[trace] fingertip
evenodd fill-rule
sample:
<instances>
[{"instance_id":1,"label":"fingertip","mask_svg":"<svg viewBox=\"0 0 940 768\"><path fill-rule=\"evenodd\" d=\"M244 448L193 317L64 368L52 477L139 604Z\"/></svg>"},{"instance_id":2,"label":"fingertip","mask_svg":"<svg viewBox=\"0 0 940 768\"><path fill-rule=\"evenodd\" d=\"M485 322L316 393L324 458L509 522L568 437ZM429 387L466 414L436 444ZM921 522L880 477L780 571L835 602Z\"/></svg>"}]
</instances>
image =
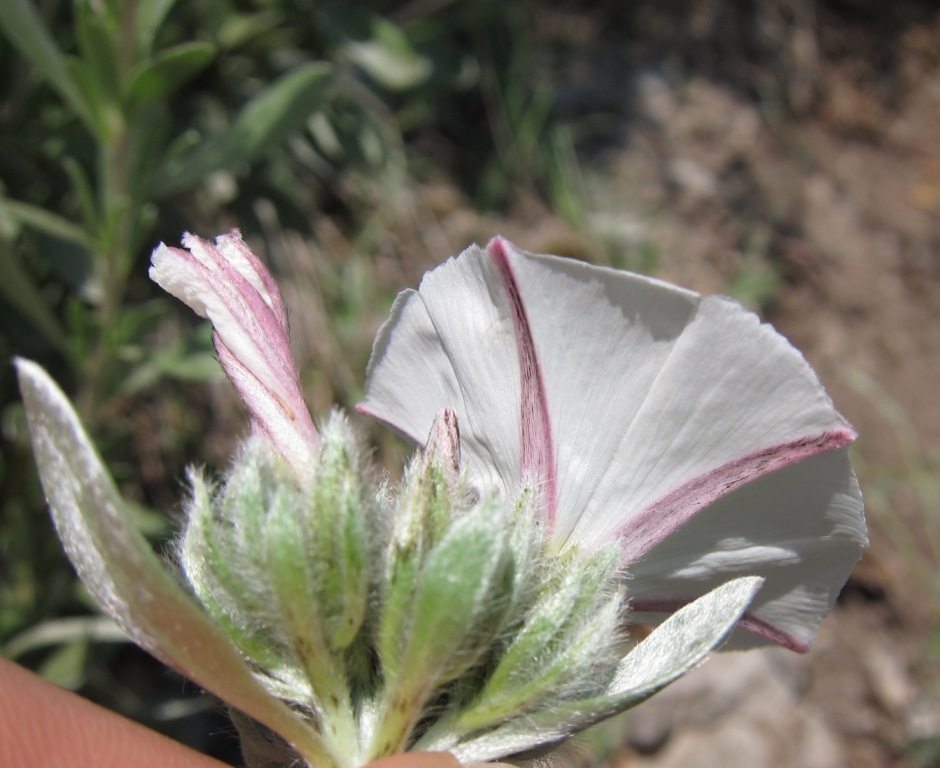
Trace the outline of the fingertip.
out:
<instances>
[{"instance_id":1,"label":"fingertip","mask_svg":"<svg viewBox=\"0 0 940 768\"><path fill-rule=\"evenodd\" d=\"M444 752L427 752L417 753L406 753L383 758L369 764L366 768L462 768L461 764L452 754Z\"/></svg>"},{"instance_id":2,"label":"fingertip","mask_svg":"<svg viewBox=\"0 0 940 768\"><path fill-rule=\"evenodd\" d=\"M0 658L0 758L0 764L6 768L66 765L72 768L225 768L222 763L198 753L170 739L62 689L7 660Z\"/></svg>"}]
</instances>

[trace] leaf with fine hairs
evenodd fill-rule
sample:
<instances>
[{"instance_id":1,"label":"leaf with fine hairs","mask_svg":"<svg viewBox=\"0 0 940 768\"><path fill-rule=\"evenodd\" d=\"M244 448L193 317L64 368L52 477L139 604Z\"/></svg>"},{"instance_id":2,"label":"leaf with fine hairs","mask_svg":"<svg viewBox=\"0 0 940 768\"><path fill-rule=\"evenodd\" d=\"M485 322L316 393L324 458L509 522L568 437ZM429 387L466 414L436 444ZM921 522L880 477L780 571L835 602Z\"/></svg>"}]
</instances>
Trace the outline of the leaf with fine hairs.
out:
<instances>
[{"instance_id":1,"label":"leaf with fine hairs","mask_svg":"<svg viewBox=\"0 0 940 768\"><path fill-rule=\"evenodd\" d=\"M760 589L763 581L760 577L741 577L719 587L673 614L623 659L606 691L601 696L546 707L541 711L513 719L494 729L463 738L459 735L442 736L433 742L418 741L418 749L450 751L463 762L492 760L560 742L572 734L640 703L679 678L700 663L706 655L724 640Z\"/></svg>"},{"instance_id":2,"label":"leaf with fine hairs","mask_svg":"<svg viewBox=\"0 0 940 768\"><path fill-rule=\"evenodd\" d=\"M319 759L322 754L319 737L281 703L266 693L228 640L167 571L139 532L131 526L125 505L66 397L45 371L35 363L20 358L16 364L38 468L57 531L78 574L94 598L134 641L169 666L282 736L308 759Z\"/></svg>"}]
</instances>

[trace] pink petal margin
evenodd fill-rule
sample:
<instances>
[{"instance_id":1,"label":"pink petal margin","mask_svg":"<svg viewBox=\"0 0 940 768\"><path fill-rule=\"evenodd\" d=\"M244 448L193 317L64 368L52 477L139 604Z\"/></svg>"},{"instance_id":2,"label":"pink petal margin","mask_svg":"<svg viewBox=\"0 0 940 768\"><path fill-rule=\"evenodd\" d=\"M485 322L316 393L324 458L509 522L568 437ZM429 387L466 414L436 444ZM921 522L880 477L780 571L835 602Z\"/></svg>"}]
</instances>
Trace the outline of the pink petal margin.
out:
<instances>
[{"instance_id":1,"label":"pink petal margin","mask_svg":"<svg viewBox=\"0 0 940 768\"><path fill-rule=\"evenodd\" d=\"M785 648L800 653L805 653L809 651L810 645L749 612L745 613L738 621L737 626ZM692 602L692 600L663 598L654 600L635 600L630 603L631 612L638 613L663 613L672 614Z\"/></svg>"},{"instance_id":2,"label":"pink petal margin","mask_svg":"<svg viewBox=\"0 0 940 768\"><path fill-rule=\"evenodd\" d=\"M521 390L520 415L520 478L536 479L545 504L547 526L551 529L554 525L557 509L557 472L548 404L543 375L524 304L509 259L511 244L497 236L487 245L487 253L496 268L506 293L513 324L519 361Z\"/></svg>"},{"instance_id":3,"label":"pink petal margin","mask_svg":"<svg viewBox=\"0 0 940 768\"><path fill-rule=\"evenodd\" d=\"M632 516L613 534L622 540L622 562L625 566L636 561L704 508L738 488L760 477L814 455L846 446L856 438L856 433L848 427L829 431L766 447L721 465L687 482Z\"/></svg>"}]
</instances>

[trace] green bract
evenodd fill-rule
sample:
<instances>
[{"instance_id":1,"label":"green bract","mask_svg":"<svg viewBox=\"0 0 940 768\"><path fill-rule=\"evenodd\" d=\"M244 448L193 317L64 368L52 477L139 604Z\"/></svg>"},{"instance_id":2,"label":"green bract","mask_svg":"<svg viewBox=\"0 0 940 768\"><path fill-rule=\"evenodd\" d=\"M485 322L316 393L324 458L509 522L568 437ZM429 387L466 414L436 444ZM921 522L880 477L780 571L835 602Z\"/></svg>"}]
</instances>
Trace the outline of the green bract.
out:
<instances>
[{"instance_id":1,"label":"green bract","mask_svg":"<svg viewBox=\"0 0 940 768\"><path fill-rule=\"evenodd\" d=\"M542 747L641 701L691 668L730 631L759 588L761 578L736 579L677 612L630 652L624 629L627 608L615 548L591 552L553 549L535 514L534 489L521 487L511 502L495 496L475 499L461 476L452 450L457 438L444 427L412 461L398 489L378 482L346 417L336 412L321 432L311 476L300 479L266 441L254 437L241 448L226 479L215 485L193 470L186 528L178 546L179 579L163 566L137 532L69 402L45 372L33 363L18 361L19 374L40 472L61 538L89 590L135 641L230 704L251 764L354 768L379 757L409 750L450 750L463 761L494 759Z\"/></svg>"}]
</instances>

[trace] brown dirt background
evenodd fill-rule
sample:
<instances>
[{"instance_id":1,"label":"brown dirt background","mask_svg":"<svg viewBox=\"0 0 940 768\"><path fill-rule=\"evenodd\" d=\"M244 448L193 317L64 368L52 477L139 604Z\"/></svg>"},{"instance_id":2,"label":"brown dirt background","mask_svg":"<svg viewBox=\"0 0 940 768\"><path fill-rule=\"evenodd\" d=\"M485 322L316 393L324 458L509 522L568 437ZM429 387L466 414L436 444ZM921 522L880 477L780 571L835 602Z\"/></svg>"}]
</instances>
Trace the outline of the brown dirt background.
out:
<instances>
[{"instance_id":1,"label":"brown dirt background","mask_svg":"<svg viewBox=\"0 0 940 768\"><path fill-rule=\"evenodd\" d=\"M449 182L428 183L416 189L412 213L424 222L420 245L399 232L393 255L406 266L398 278L407 284L440 256L501 231L528 250L559 253L651 270L662 277L703 292L731 292L759 311L800 348L819 373L838 406L860 433L855 459L867 497L872 544L807 657L780 651L719 655L675 686L587 740L593 745L563 759L571 764L630 766L813 767L940 766L940 706L934 637L940 441L940 334L936 328L940 295L940 18L935 2L703 1L611 3L548 12L542 33L554 46L544 65L574 114L600 110L616 121L616 142L602 142L581 158L587 225L572 229L523 195L505 218L479 217Z\"/></svg>"},{"instance_id":2,"label":"brown dirt background","mask_svg":"<svg viewBox=\"0 0 940 768\"><path fill-rule=\"evenodd\" d=\"M643 29L662 31L622 50L613 39L606 52L629 72L631 116L622 149L610 156L597 184L601 223L614 224L628 244L639 242L658 253L657 274L700 290L723 292L734 286L806 354L842 411L860 432L855 460L868 498L872 545L807 658L778 651L717 657L678 685L627 716L611 751L616 766L820 766L924 766L940 764L936 656L930 652L936 607L937 452L940 447L940 334L936 328L940 295L940 18L935 3L699 2L676 8L651 2L634 9ZM747 293L746 286L769 276L771 289Z\"/></svg>"}]
</instances>

